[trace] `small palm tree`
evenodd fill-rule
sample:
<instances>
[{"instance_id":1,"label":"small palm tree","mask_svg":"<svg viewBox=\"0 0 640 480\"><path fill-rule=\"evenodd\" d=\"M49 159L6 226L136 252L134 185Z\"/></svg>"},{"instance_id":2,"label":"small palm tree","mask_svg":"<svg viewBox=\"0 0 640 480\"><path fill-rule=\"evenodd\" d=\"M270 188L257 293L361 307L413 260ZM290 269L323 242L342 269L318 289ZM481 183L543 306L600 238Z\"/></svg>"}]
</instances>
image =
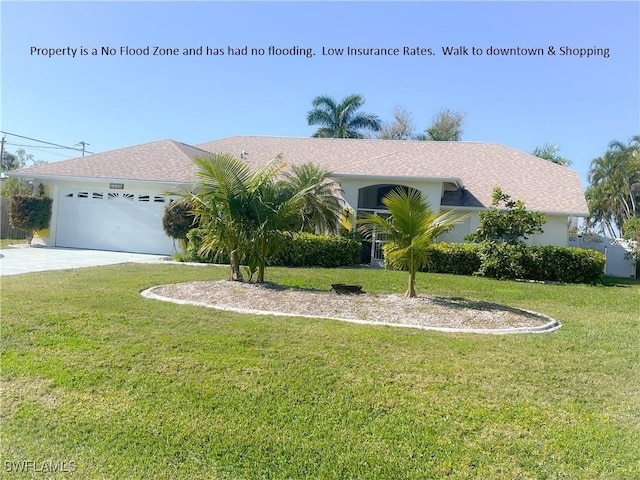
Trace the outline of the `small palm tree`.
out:
<instances>
[{"instance_id":1,"label":"small palm tree","mask_svg":"<svg viewBox=\"0 0 640 480\"><path fill-rule=\"evenodd\" d=\"M270 182L283 166L278 159L274 159L252 173L247 163L229 154L217 154L204 158L196 158L195 163L198 168L197 175L200 184L197 192L186 194L193 208L194 213L201 226L207 232L202 247L202 253L217 253L221 250L229 256L231 271L231 281L242 281L243 277L239 266L244 254L258 244L249 229L251 216L255 213L257 192Z\"/></svg>"},{"instance_id":2,"label":"small palm tree","mask_svg":"<svg viewBox=\"0 0 640 480\"><path fill-rule=\"evenodd\" d=\"M312 102L313 109L307 113L308 125L320 125L319 129L314 133L312 137L329 138L365 138L362 130L380 131L381 121L376 115L365 113L358 113L357 110L364 104L365 100L361 95L351 94L342 99L338 104L334 99L325 95L315 97Z\"/></svg>"},{"instance_id":3,"label":"small palm tree","mask_svg":"<svg viewBox=\"0 0 640 480\"><path fill-rule=\"evenodd\" d=\"M339 186L336 182L330 179L330 172L315 164L309 163L301 165L293 165L290 171L284 173L284 188L296 192L306 192L301 199L302 206L298 212L298 216L300 223L300 231L315 233L336 233L339 229L341 215L344 207L338 194Z\"/></svg>"},{"instance_id":4,"label":"small palm tree","mask_svg":"<svg viewBox=\"0 0 640 480\"><path fill-rule=\"evenodd\" d=\"M385 235L388 241L385 250L386 259L392 267L405 269L409 271L408 287L404 297L416 297L415 282L416 271L428 265L428 248L438 236L451 230L455 225L465 220L466 216L456 217L454 211L438 214L433 212L418 190L412 189L394 189L381 200L391 214L387 218L371 213L359 221L361 225L359 229L364 234L370 236L374 230Z\"/></svg>"}]
</instances>

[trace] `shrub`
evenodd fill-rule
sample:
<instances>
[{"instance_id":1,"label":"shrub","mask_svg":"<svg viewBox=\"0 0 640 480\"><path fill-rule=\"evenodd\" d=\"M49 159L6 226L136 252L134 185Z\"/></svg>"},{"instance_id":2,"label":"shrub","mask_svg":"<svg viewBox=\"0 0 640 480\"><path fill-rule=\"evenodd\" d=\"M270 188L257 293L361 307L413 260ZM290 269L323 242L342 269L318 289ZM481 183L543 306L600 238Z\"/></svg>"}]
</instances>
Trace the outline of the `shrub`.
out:
<instances>
[{"instance_id":1,"label":"shrub","mask_svg":"<svg viewBox=\"0 0 640 480\"><path fill-rule=\"evenodd\" d=\"M598 251L576 248L549 246L528 246L520 244L513 245L504 243L486 243L483 248L481 255L481 267L475 274L502 279L520 279L554 281L565 283L595 283L603 272L605 261L604 255Z\"/></svg>"},{"instance_id":2,"label":"shrub","mask_svg":"<svg viewBox=\"0 0 640 480\"><path fill-rule=\"evenodd\" d=\"M528 246L524 244L515 244L487 242L483 244L457 244L437 243L429 247L429 266L423 271L467 275L476 275L502 279L520 279L561 282L566 283L595 283L603 273L605 257L599 252L587 249L551 246Z\"/></svg>"},{"instance_id":3,"label":"shrub","mask_svg":"<svg viewBox=\"0 0 640 480\"><path fill-rule=\"evenodd\" d=\"M271 259L270 264L295 267L306 266L336 267L350 265L357 263L360 255L361 243L354 239L338 236L317 235L308 233L293 233L287 232L282 234L282 243L278 253Z\"/></svg>"},{"instance_id":4,"label":"shrub","mask_svg":"<svg viewBox=\"0 0 640 480\"><path fill-rule=\"evenodd\" d=\"M480 256L481 246L477 244L465 243L437 243L430 246L428 251L429 259L429 264L426 270L436 273L447 273L463 275L471 275L479 269L481 264Z\"/></svg>"},{"instance_id":5,"label":"shrub","mask_svg":"<svg viewBox=\"0 0 640 480\"><path fill-rule=\"evenodd\" d=\"M499 241L515 244L522 243L532 234L539 234L543 232L542 226L546 221L545 215L540 212L527 210L522 200L513 200L498 187L494 187L492 197L492 204L490 208L479 213L480 225L474 234L469 235L466 239L474 242Z\"/></svg>"},{"instance_id":6,"label":"shrub","mask_svg":"<svg viewBox=\"0 0 640 480\"><path fill-rule=\"evenodd\" d=\"M52 204L53 202L51 198L32 195L20 194L15 194L12 198L9 208L9 216L10 224L14 227L24 231L26 234L28 244L30 245L35 232L49 227L52 211Z\"/></svg>"},{"instance_id":7,"label":"shrub","mask_svg":"<svg viewBox=\"0 0 640 480\"><path fill-rule=\"evenodd\" d=\"M308 233L296 233L284 232L279 235L279 246L269 260L269 265L297 267L306 266L336 267L357 264L361 246L359 241L349 238L334 236L316 235ZM228 263L228 256L221 252L202 255L199 251L206 233L203 229L193 229L187 235L188 241L186 258L191 261L213 263Z\"/></svg>"},{"instance_id":8,"label":"shrub","mask_svg":"<svg viewBox=\"0 0 640 480\"><path fill-rule=\"evenodd\" d=\"M181 200L177 201L174 201L166 205L163 217L163 228L166 234L171 238L183 240L187 238L187 234L194 227L195 217L191 206L186 200Z\"/></svg>"}]
</instances>

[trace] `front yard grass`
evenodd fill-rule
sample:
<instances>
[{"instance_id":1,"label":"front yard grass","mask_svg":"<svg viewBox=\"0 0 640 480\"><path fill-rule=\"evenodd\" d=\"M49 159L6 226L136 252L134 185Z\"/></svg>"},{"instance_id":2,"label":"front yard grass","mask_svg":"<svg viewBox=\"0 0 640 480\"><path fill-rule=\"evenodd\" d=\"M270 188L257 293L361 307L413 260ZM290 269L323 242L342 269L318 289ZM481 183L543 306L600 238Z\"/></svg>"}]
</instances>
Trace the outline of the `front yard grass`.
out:
<instances>
[{"instance_id":1,"label":"front yard grass","mask_svg":"<svg viewBox=\"0 0 640 480\"><path fill-rule=\"evenodd\" d=\"M483 300L534 310L558 319L564 325L558 332L536 335L504 335L448 334L400 328L356 325L336 321L245 315L142 299L141 290L157 284L227 278L227 268L177 265L122 265L6 277L2 279L2 435L1 442L2 478L165 479L471 479L640 479L640 284L611 280L602 285L546 285L447 275L417 274L417 293ZM361 284L366 292L404 292L405 272L364 269L267 269L267 279L289 285L328 290L331 283ZM29 462L38 467L73 462L74 473L37 473Z\"/></svg>"}]
</instances>

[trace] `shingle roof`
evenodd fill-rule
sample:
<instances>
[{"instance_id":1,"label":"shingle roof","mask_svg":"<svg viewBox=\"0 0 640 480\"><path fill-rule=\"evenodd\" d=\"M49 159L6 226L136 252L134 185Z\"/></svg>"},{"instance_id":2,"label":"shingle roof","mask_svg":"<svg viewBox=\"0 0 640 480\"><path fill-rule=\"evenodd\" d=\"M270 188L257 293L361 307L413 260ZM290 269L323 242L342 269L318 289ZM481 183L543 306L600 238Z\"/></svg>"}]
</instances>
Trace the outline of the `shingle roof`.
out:
<instances>
[{"instance_id":1,"label":"shingle roof","mask_svg":"<svg viewBox=\"0 0 640 480\"><path fill-rule=\"evenodd\" d=\"M171 140L162 140L154 142L114 150L69 160L45 164L40 166L24 169L11 173L26 176L32 175L89 178L117 179L183 183L191 181L192 175L195 171L193 159L199 156L204 156L209 153L189 145Z\"/></svg>"},{"instance_id":2,"label":"shingle roof","mask_svg":"<svg viewBox=\"0 0 640 480\"><path fill-rule=\"evenodd\" d=\"M577 172L518 150L498 144L477 142L438 142L393 140L251 137L238 136L200 144L196 147L216 153L230 153L239 157L242 151L246 152L243 158L253 165L261 164L281 153L286 164L314 162L322 165L339 176L353 174L388 176L411 176L429 178L460 178L467 191L464 195L462 206L490 206L493 187L499 186L514 198L524 201L528 209L582 215L589 215L579 176Z\"/></svg>"},{"instance_id":3,"label":"shingle roof","mask_svg":"<svg viewBox=\"0 0 640 480\"><path fill-rule=\"evenodd\" d=\"M237 136L192 146L170 140L164 140L21 170L20 175L100 178L189 183L194 180L193 158L211 153L229 153L237 157L242 157L252 166L260 165L280 154L286 164L318 163L335 174L336 178L352 175L415 177L430 178L460 178L467 192L450 193L445 196L443 205L490 206L493 187L499 186L514 198L523 200L528 209L588 216L588 210L578 173L521 151L499 144L475 142L439 142L348 139L293 138Z\"/></svg>"}]
</instances>

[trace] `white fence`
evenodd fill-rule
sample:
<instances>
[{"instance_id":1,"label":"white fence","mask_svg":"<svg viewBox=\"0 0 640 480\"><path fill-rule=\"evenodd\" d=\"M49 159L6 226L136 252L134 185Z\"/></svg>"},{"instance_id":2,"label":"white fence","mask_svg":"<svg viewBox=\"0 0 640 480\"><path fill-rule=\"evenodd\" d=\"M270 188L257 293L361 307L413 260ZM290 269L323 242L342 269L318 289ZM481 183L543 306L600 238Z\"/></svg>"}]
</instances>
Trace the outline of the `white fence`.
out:
<instances>
[{"instance_id":1,"label":"white fence","mask_svg":"<svg viewBox=\"0 0 640 480\"><path fill-rule=\"evenodd\" d=\"M631 278L636 278L637 272L637 265L631 254L633 246L630 242L623 239L612 239L592 234L580 235L570 236L568 246L597 250L603 253L606 259L604 273L609 276Z\"/></svg>"}]
</instances>

